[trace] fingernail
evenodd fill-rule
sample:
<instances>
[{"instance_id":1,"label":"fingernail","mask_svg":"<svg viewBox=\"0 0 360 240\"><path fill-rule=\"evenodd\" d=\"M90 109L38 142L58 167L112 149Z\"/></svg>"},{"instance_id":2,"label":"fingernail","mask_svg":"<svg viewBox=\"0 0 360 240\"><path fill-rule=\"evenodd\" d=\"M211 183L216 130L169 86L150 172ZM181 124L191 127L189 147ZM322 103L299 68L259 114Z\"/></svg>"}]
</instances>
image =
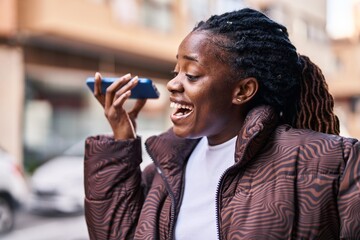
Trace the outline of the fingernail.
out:
<instances>
[{"instance_id":1,"label":"fingernail","mask_svg":"<svg viewBox=\"0 0 360 240\"><path fill-rule=\"evenodd\" d=\"M102 77L100 76L102 75L98 72L96 72L95 75L95 79Z\"/></svg>"},{"instance_id":2,"label":"fingernail","mask_svg":"<svg viewBox=\"0 0 360 240\"><path fill-rule=\"evenodd\" d=\"M131 78L131 74L129 73L128 73L125 75L123 76L128 79Z\"/></svg>"}]
</instances>

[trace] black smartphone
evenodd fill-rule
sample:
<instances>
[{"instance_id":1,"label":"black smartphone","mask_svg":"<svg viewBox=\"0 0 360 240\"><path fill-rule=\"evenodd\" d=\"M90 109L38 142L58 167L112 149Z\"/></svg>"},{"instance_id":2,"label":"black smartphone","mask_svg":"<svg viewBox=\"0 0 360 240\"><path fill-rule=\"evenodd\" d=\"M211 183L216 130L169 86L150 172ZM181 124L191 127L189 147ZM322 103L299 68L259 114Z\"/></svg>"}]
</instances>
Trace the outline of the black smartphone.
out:
<instances>
[{"instance_id":1,"label":"black smartphone","mask_svg":"<svg viewBox=\"0 0 360 240\"><path fill-rule=\"evenodd\" d=\"M131 91L130 99L131 98L137 99L154 98L159 98L160 94L156 87L151 79L145 78L138 78L138 83ZM113 82L117 80L119 78L102 78L101 86L102 90L101 88L102 93L106 93L106 88L110 86ZM86 79L86 83L92 92L94 92L95 77L90 77Z\"/></svg>"}]
</instances>

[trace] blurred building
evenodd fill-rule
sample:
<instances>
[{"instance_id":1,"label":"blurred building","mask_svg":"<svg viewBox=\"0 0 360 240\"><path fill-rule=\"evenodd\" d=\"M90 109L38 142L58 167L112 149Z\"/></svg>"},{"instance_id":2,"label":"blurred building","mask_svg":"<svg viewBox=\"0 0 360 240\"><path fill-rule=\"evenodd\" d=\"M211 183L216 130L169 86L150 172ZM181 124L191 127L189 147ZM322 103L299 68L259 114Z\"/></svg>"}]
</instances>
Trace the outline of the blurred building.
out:
<instances>
[{"instance_id":1,"label":"blurred building","mask_svg":"<svg viewBox=\"0 0 360 240\"><path fill-rule=\"evenodd\" d=\"M140 116L139 131L145 135L159 132L169 127L166 82L171 77L170 72L174 67L177 48L181 40L192 28L196 22L213 14L249 6L262 10L287 26L294 42L300 52L310 56L323 70L336 101L342 121L352 136L360 137L360 69L357 65L359 61L359 1L352 0L351 4L354 18L349 22L355 26L343 36L331 35L333 28L327 25L329 21L329 1L321 0L315 1L263 0L95 0L0 0L0 99L1 124L0 129L0 145L16 155L20 162L24 157L28 162L47 159L72 143L91 134L109 131L100 106L85 86L85 79L99 70L103 76L119 76L126 73L152 78L160 88L162 97L159 101L149 101Z\"/></svg>"},{"instance_id":2,"label":"blurred building","mask_svg":"<svg viewBox=\"0 0 360 240\"><path fill-rule=\"evenodd\" d=\"M315 1L307 0L300 1L280 0L248 0L247 3L251 6L260 9L281 23L287 26L291 39L297 48L299 53L309 56L322 70L329 86L330 92L334 95L336 112L341 121L342 129L342 134L360 138L360 27L360 0L319 0Z\"/></svg>"}]
</instances>

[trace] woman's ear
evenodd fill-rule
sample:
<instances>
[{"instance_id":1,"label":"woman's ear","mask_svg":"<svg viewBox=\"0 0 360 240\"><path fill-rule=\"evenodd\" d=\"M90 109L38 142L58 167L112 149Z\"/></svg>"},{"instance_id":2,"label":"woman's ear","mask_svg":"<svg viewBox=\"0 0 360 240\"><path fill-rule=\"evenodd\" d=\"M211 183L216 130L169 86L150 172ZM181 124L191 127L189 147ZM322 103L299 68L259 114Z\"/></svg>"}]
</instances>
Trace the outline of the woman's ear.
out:
<instances>
[{"instance_id":1,"label":"woman's ear","mask_svg":"<svg viewBox=\"0 0 360 240\"><path fill-rule=\"evenodd\" d=\"M233 93L233 97L232 101L233 103L238 105L247 102L253 98L257 92L259 87L259 86L258 82L256 78L250 77L251 78L246 78L239 81L236 85Z\"/></svg>"}]
</instances>

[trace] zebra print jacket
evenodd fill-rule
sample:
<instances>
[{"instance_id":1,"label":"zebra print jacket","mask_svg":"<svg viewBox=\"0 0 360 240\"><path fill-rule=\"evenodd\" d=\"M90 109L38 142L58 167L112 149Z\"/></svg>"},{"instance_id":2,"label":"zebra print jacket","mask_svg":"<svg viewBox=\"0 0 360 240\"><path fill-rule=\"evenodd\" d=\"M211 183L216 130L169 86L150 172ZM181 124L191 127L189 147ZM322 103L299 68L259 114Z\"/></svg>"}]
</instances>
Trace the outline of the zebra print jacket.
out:
<instances>
[{"instance_id":1,"label":"zebra print jacket","mask_svg":"<svg viewBox=\"0 0 360 240\"><path fill-rule=\"evenodd\" d=\"M285 125L277 126L275 113L268 107L259 107L249 113L242 129L238 135L235 156L235 164L225 171L219 183L217 201L218 239L232 239L360 239L360 143L355 139L345 138L302 129L295 129ZM85 213L90 239L164 239L173 239L175 222L180 208L184 183L184 169L187 159L199 140L177 138L171 130L161 135L152 137L146 141L147 149L154 162L142 172L139 166L141 162L141 138L131 140L116 142L110 137L104 136L89 137L86 141L85 168Z\"/></svg>"}]
</instances>

